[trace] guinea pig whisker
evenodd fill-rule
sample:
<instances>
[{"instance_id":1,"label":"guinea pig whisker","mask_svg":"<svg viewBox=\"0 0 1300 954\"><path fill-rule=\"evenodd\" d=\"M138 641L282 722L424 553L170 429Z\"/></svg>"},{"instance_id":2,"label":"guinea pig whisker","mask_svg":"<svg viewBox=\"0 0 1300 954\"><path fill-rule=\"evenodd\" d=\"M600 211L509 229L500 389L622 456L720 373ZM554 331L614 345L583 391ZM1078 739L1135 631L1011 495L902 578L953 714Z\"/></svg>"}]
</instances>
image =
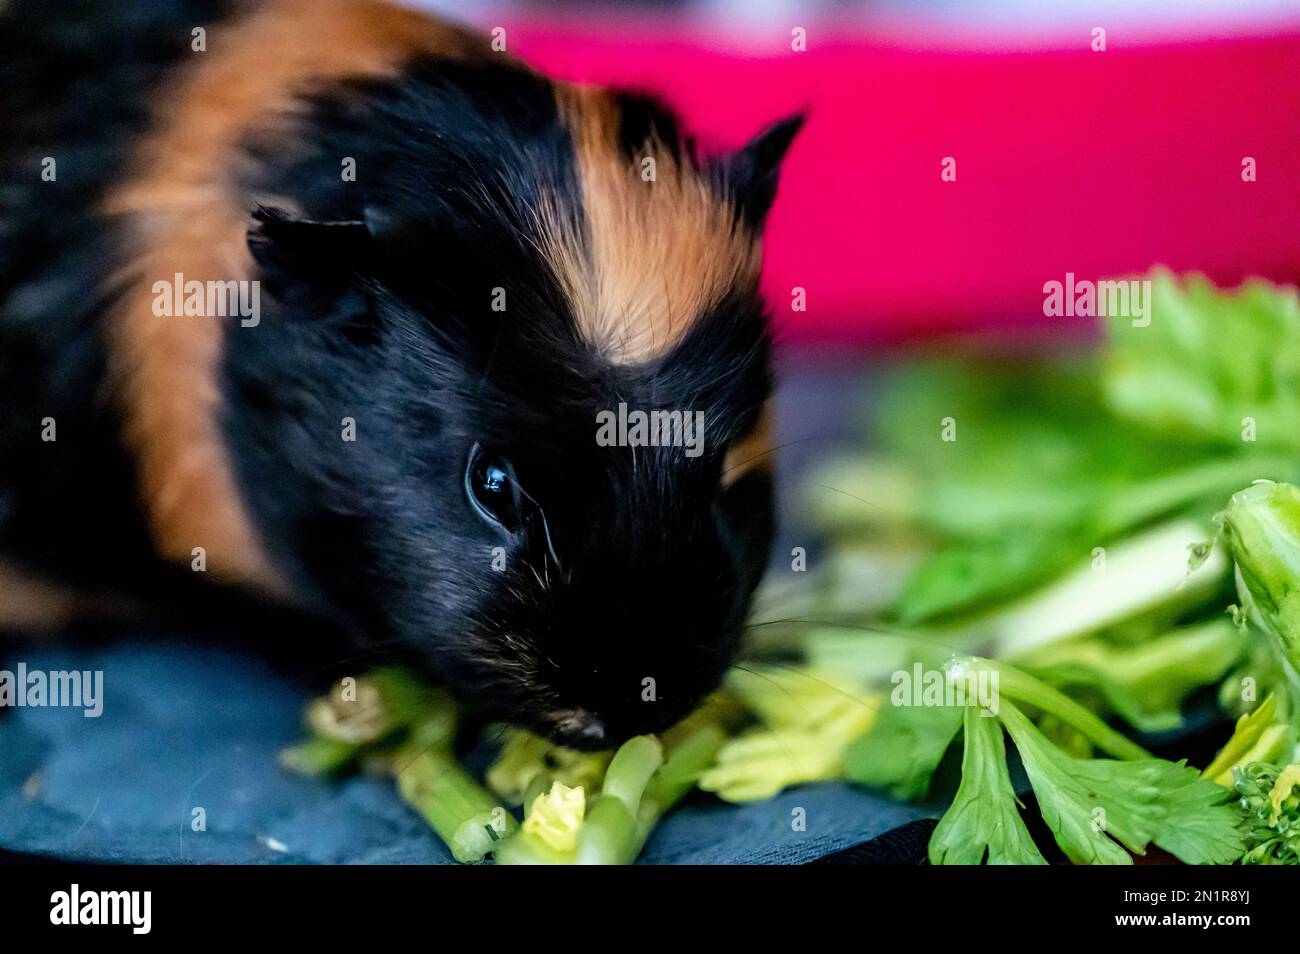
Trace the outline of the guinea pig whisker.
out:
<instances>
[{"instance_id":1,"label":"guinea pig whisker","mask_svg":"<svg viewBox=\"0 0 1300 954\"><path fill-rule=\"evenodd\" d=\"M893 628L857 621L850 618L837 618L833 616L810 616L771 620L745 625L745 629L781 623L803 623L914 640L926 646L949 651L959 654L972 654L972 646L943 641L905 629Z\"/></svg>"},{"instance_id":2,"label":"guinea pig whisker","mask_svg":"<svg viewBox=\"0 0 1300 954\"><path fill-rule=\"evenodd\" d=\"M426 746L422 748L396 772L396 776L400 777L402 775L424 755L443 744L443 740L434 740Z\"/></svg>"},{"instance_id":3,"label":"guinea pig whisker","mask_svg":"<svg viewBox=\"0 0 1300 954\"><path fill-rule=\"evenodd\" d=\"M779 690L794 698L790 690L769 676L763 673L739 663L735 663L732 667L748 673L758 678L768 682L773 686Z\"/></svg>"},{"instance_id":4,"label":"guinea pig whisker","mask_svg":"<svg viewBox=\"0 0 1300 954\"><path fill-rule=\"evenodd\" d=\"M880 712L880 704L870 704L863 698L854 694L840 686L822 679L807 671L798 667L773 661L772 666L779 668L818 684L871 711Z\"/></svg>"},{"instance_id":5,"label":"guinea pig whisker","mask_svg":"<svg viewBox=\"0 0 1300 954\"><path fill-rule=\"evenodd\" d=\"M737 664L736 667L752 674L760 678L764 678L782 691L792 696L788 689L769 677L741 665ZM791 763L795 763L796 759L794 754L783 741L781 746L785 753L787 758ZM781 740L780 734L774 734L774 738Z\"/></svg>"},{"instance_id":6,"label":"guinea pig whisker","mask_svg":"<svg viewBox=\"0 0 1300 954\"><path fill-rule=\"evenodd\" d=\"M499 722L496 723L492 732L484 734L483 741L487 744L493 746L499 746L504 741L506 734L513 728L507 723Z\"/></svg>"},{"instance_id":7,"label":"guinea pig whisker","mask_svg":"<svg viewBox=\"0 0 1300 954\"><path fill-rule=\"evenodd\" d=\"M743 629L753 629L775 625L801 623L812 625L825 625L856 629L866 632L871 632L883 635L908 635L902 631L868 623L855 622L851 618L851 613L844 614L791 616L744 623Z\"/></svg>"},{"instance_id":8,"label":"guinea pig whisker","mask_svg":"<svg viewBox=\"0 0 1300 954\"><path fill-rule=\"evenodd\" d=\"M813 435L800 438L769 447L764 450L745 459L736 462L722 472L724 476L734 470L741 469L755 461L774 454L782 450L792 446L813 441L832 441L841 440L840 436L831 434Z\"/></svg>"},{"instance_id":9,"label":"guinea pig whisker","mask_svg":"<svg viewBox=\"0 0 1300 954\"><path fill-rule=\"evenodd\" d=\"M520 492L533 506L542 526L547 552L554 561L558 570L562 571L562 566L554 545L548 521L543 508L526 490L520 487Z\"/></svg>"},{"instance_id":10,"label":"guinea pig whisker","mask_svg":"<svg viewBox=\"0 0 1300 954\"><path fill-rule=\"evenodd\" d=\"M348 663L383 653L391 652L394 648L405 645L405 640L401 638L393 638L374 644L365 651L346 657L309 671L301 673L294 677L294 681L302 681Z\"/></svg>"},{"instance_id":11,"label":"guinea pig whisker","mask_svg":"<svg viewBox=\"0 0 1300 954\"><path fill-rule=\"evenodd\" d=\"M481 392L489 379L491 373L499 350L500 343L505 331L506 326L502 323L498 327L493 339L492 347L487 360L482 374L479 379L478 384Z\"/></svg>"},{"instance_id":12,"label":"guinea pig whisker","mask_svg":"<svg viewBox=\"0 0 1300 954\"><path fill-rule=\"evenodd\" d=\"M835 487L825 484L819 483L814 486L848 497L869 507L884 512L884 508L864 498Z\"/></svg>"}]
</instances>

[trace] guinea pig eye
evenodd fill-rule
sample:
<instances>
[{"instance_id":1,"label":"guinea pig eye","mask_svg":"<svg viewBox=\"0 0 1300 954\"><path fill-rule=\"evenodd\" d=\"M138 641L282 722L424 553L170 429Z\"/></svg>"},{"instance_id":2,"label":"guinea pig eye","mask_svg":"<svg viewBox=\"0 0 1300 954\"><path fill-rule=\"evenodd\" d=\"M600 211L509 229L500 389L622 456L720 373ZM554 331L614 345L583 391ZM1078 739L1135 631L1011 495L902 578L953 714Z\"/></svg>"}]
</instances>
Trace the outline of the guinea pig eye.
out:
<instances>
[{"instance_id":1,"label":"guinea pig eye","mask_svg":"<svg viewBox=\"0 0 1300 954\"><path fill-rule=\"evenodd\" d=\"M509 531L517 530L520 524L519 491L510 463L500 456L475 445L470 454L465 477L466 492L471 504L485 519Z\"/></svg>"}]
</instances>

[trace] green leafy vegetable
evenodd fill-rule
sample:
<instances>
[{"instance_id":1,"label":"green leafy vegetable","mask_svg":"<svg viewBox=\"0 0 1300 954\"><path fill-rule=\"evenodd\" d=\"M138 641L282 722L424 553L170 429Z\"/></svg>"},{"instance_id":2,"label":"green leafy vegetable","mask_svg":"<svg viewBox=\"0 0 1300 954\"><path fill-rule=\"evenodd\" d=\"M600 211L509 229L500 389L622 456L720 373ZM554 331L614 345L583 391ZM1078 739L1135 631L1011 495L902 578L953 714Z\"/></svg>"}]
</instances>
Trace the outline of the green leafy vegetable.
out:
<instances>
[{"instance_id":1,"label":"green leafy vegetable","mask_svg":"<svg viewBox=\"0 0 1300 954\"><path fill-rule=\"evenodd\" d=\"M934 773L962 724L963 708L938 706L899 706L884 704L879 718L873 728L848 747L843 758L843 773L846 778L865 785L882 788L897 798L916 799L927 794Z\"/></svg>"},{"instance_id":2,"label":"green leafy vegetable","mask_svg":"<svg viewBox=\"0 0 1300 954\"><path fill-rule=\"evenodd\" d=\"M898 627L916 644L997 659L966 659L970 669L999 669L1003 713L1058 842L1074 859L1121 862L1153 841L1190 861L1229 861L1241 843L1224 830L1223 788L1245 761L1294 759L1300 687L1294 664L1300 629L1300 491L1264 482L1231 500L1217 541L1210 521L1233 493L1252 481L1295 481L1300 463L1300 310L1294 290L1253 283L1231 293L1157 272L1148 323L1112 317L1099 353L1079 359L926 361L897 368L872 395L872 452L840 457L810 479L809 510L832 541L832 553L869 552L883 540L918 540L919 561L900 586L891 582L853 604L841 594L807 605L847 609L870 636L833 632L823 619L805 637L806 654L820 668L883 681L900 656ZM933 843L936 860L1018 857L1017 812L996 769L1001 737L985 720L966 730L962 786ZM844 772L904 798L924 795L957 730L951 710L885 706L876 725L845 752ZM1270 691L1274 701L1246 719L1202 780L1185 766L1154 759L1104 722L1113 716L1146 733L1179 727L1185 700L1216 682L1233 710ZM1239 601L1255 626L1236 625L1225 617L1235 559ZM1113 816L1108 833L1085 823L1095 806ZM1087 758L1095 749L1116 759Z\"/></svg>"},{"instance_id":3,"label":"green leafy vegetable","mask_svg":"<svg viewBox=\"0 0 1300 954\"><path fill-rule=\"evenodd\" d=\"M702 774L699 787L729 801L741 802L767 798L792 785L841 777L846 749L876 721L880 702L844 680L808 670L768 667L758 671L734 670L727 684L764 723L726 742L718 752L716 764Z\"/></svg>"},{"instance_id":4,"label":"green leafy vegetable","mask_svg":"<svg viewBox=\"0 0 1300 954\"><path fill-rule=\"evenodd\" d=\"M1145 531L1108 549L1101 569L1090 559L1052 583L991 614L977 615L961 624L941 630L946 634L989 640L997 657L1014 658L1042 645L1104 629L1141 615L1176 613L1221 591L1227 574L1227 559L1217 546L1196 564L1191 561L1193 549L1210 535L1194 521L1178 520Z\"/></svg>"},{"instance_id":5,"label":"green leafy vegetable","mask_svg":"<svg viewBox=\"0 0 1300 954\"><path fill-rule=\"evenodd\" d=\"M1237 817L1223 789L1200 777L1200 773L1184 764L1154 759L1131 761L1071 758L1046 739L1014 704L1003 702L999 716L1014 739L1042 812L1061 849L1076 864L1131 864L1130 852L1142 854L1152 842L1191 864L1228 863L1239 858L1243 850Z\"/></svg>"},{"instance_id":6,"label":"green leafy vegetable","mask_svg":"<svg viewBox=\"0 0 1300 954\"><path fill-rule=\"evenodd\" d=\"M1182 722L1180 704L1193 690L1219 680L1242 655L1242 638L1237 628L1227 618L1175 629L1134 645L1117 645L1097 636L1046 646L1019 660L1019 665L1039 678L1078 697L1089 691L1100 697L1101 707L1113 712L1142 732L1156 732L1177 728Z\"/></svg>"},{"instance_id":7,"label":"green leafy vegetable","mask_svg":"<svg viewBox=\"0 0 1300 954\"><path fill-rule=\"evenodd\" d=\"M1242 850L1238 813L1229 805L1226 791L1184 764L1152 758L1140 748L1115 735L1076 704L1026 674L987 660L960 660L947 666L951 678L963 678L981 670L1002 676L996 711L977 705L966 706L962 784L931 840L931 860L940 863L1032 863L1041 860L1018 814L1006 769L1000 722L1012 736L1034 791L1042 817L1068 859L1078 864L1127 864L1153 842L1189 863L1227 863L1239 857ZM1011 699L1030 705L1112 749L1119 759L1084 759L1072 757L1041 732Z\"/></svg>"},{"instance_id":8,"label":"green leafy vegetable","mask_svg":"<svg viewBox=\"0 0 1300 954\"><path fill-rule=\"evenodd\" d=\"M1035 845L1016 807L1018 803L1009 778L1002 727L998 719L989 717L973 706L964 709L965 743L962 765L962 781L951 805L938 824L929 843L929 861L934 864L1047 864Z\"/></svg>"},{"instance_id":9,"label":"green leafy vegetable","mask_svg":"<svg viewBox=\"0 0 1300 954\"><path fill-rule=\"evenodd\" d=\"M1295 746L1296 730L1280 713L1286 710L1280 709L1277 695L1269 695L1257 709L1238 719L1234 733L1204 772L1204 776L1224 786L1233 786L1233 771L1255 761L1274 761L1288 756Z\"/></svg>"},{"instance_id":10,"label":"green leafy vegetable","mask_svg":"<svg viewBox=\"0 0 1300 954\"><path fill-rule=\"evenodd\" d=\"M1246 864L1291 865L1300 864L1300 794L1296 791L1300 783L1300 764L1292 764L1282 769L1267 762L1259 761L1234 770L1234 785L1239 797L1239 807L1243 817L1244 834L1247 850L1241 861Z\"/></svg>"},{"instance_id":11,"label":"green leafy vegetable","mask_svg":"<svg viewBox=\"0 0 1300 954\"><path fill-rule=\"evenodd\" d=\"M811 522L826 535L827 553L813 568L765 584L756 605L748 657L706 706L660 738L633 738L613 753L577 753L511 729L482 786L451 749L458 712L449 698L397 670L383 670L309 707L309 739L284 754L285 765L323 777L376 764L397 777L399 790L463 861L563 864L631 862L665 812L696 788L733 802L761 799L797 784L843 778L910 799L947 793L946 757L961 744L961 782L929 845L933 863L1043 864L1011 781L1004 730L1014 743L1040 813L1061 851L1074 862L1127 864L1154 844L1189 863L1295 863L1300 840L1300 490L1286 482L1300 479L1300 310L1295 291L1253 282L1232 293L1157 272L1146 323L1112 317L1098 352L1070 358L927 360L897 366L872 387L871 450L843 453L810 476L805 495ZM1206 772L1153 757L1121 729L1156 732L1178 727L1187 700L1216 683L1238 725ZM900 674L932 683L938 699L898 696ZM1239 608L1228 620L1234 572Z\"/></svg>"},{"instance_id":12,"label":"green leafy vegetable","mask_svg":"<svg viewBox=\"0 0 1300 954\"><path fill-rule=\"evenodd\" d=\"M1109 342L1104 351L1104 389L1107 403L1120 416L1143 424L1159 435L1203 440L1238 449L1243 448L1243 428L1253 426L1253 440L1263 447L1300 450L1300 308L1295 289L1252 280L1233 292L1218 289L1198 275L1180 281L1166 271L1152 273L1151 324L1135 328L1129 319L1116 316L1108 321Z\"/></svg>"}]
</instances>

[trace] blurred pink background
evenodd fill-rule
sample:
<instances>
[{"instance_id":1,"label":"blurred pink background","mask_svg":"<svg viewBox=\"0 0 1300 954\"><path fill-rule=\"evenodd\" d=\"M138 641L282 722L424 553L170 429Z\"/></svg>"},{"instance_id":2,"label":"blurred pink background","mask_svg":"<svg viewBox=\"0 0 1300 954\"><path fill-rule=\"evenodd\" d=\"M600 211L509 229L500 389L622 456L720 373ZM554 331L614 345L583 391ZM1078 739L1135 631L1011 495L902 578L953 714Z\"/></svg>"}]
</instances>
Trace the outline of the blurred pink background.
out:
<instances>
[{"instance_id":1,"label":"blurred pink background","mask_svg":"<svg viewBox=\"0 0 1300 954\"><path fill-rule=\"evenodd\" d=\"M1071 5L1069 17L1026 20L942 14L969 6L920 3L912 12L896 5L827 14L827 4L785 6L768 16L660 9L578 15L542 14L535 7L475 15L479 26L505 26L509 50L555 76L655 90L681 110L707 150L738 145L770 121L805 108L810 121L790 152L766 245L765 287L787 341L888 343L940 332L1000 329L1053 331L1086 320L1043 317L1043 284L1072 272L1080 279L1141 272L1156 264L1202 271L1224 285L1254 274L1292 283L1300 277L1300 5L1254 4L1251 17L1233 15L1229 4L1201 4L1201 17L1175 18L1161 4L1121 7L1106 3L1092 20L1085 4ZM807 51L791 50L791 29L807 29ZM956 182L940 181L943 157L955 158ZM794 287L806 288L807 312L790 309ZM1093 52L1093 25L1106 28L1106 51ZM1244 157L1256 162L1256 182L1242 181Z\"/></svg>"}]
</instances>

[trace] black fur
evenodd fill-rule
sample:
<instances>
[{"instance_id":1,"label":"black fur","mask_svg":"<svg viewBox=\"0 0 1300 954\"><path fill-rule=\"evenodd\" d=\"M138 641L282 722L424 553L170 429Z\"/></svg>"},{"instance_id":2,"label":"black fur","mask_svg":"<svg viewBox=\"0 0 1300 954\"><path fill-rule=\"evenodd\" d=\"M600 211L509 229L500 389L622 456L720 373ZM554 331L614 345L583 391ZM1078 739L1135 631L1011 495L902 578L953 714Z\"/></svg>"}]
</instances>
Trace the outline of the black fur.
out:
<instances>
[{"instance_id":1,"label":"black fur","mask_svg":"<svg viewBox=\"0 0 1300 954\"><path fill-rule=\"evenodd\" d=\"M148 608L154 629L251 644L287 671L297 673L341 658L345 642L324 620L307 621L250 593L201 582L191 571L157 561L139 502L134 464L120 442L120 421L108 389L101 319L113 296L104 283L119 261L114 225L95 210L107 187L118 178L131 143L148 130L150 102L173 64L188 54L192 28L217 22L230 4L221 0L144 0L131 4L108 4L93 0L11 0L0 14L0 403L0 558L50 581ZM116 624L89 620L76 627L76 639L98 639ZM42 181L42 159L56 159L56 180ZM57 440L42 441L43 419L54 418Z\"/></svg>"},{"instance_id":2,"label":"black fur","mask_svg":"<svg viewBox=\"0 0 1300 954\"><path fill-rule=\"evenodd\" d=\"M775 199L781 163L804 122L804 114L796 114L774 124L755 137L737 153L712 167L711 172L717 184L733 201L742 219L752 228L760 228Z\"/></svg>"},{"instance_id":3,"label":"black fur","mask_svg":"<svg viewBox=\"0 0 1300 954\"><path fill-rule=\"evenodd\" d=\"M394 648L434 670L488 714L526 724L574 745L601 745L672 724L714 686L730 660L771 535L770 485L756 473L721 491L722 461L730 444L751 429L770 390L769 339L755 288L737 288L670 353L644 366L611 365L579 334L565 297L545 261L536 213L544 196L560 198L559 217L583 229L572 147L548 81L504 61L469 66L419 60L393 79L317 89L295 141L247 142L249 239L262 283L262 321L255 327L228 326L222 386L226 399L223 424L244 496L272 557L292 582L298 602L353 630L365 645ZM26 242L39 237L48 253L3 266L3 289L47 287L10 300L0 318L0 342L21 344L24 369L0 367L0 393L27 410L26 427L0 427L0 440L21 477L0 485L0 549L36 554L63 572L87 526L135 556L147 546L130 488L132 475L102 393L103 357L95 322L106 302L98 291L114 254L112 227L85 212L102 179L61 207L48 237L37 220L50 214L29 186L10 203ZM689 459L680 448L604 448L595 444L596 414L622 403L637 408L704 412L705 453ZM485 521L465 493L465 465L475 444L506 456L518 477L528 519L513 533ZM744 220L756 228L771 199L784 136L707 172ZM625 95L620 140L632 151L649 130L691 162L692 150L671 113L645 97ZM54 402L61 412L58 477L40 496L34 485L51 479L49 452L33 442L40 410ZM105 130L103 178L114 175L124 139L140 131L141 112L122 106L123 117ZM63 306L69 326L43 342L23 330ZM60 505L72 507L65 526L42 543L40 529ZM142 557L119 564L143 575L162 572ZM356 182L340 175L344 157L356 160ZM41 148L34 128L17 160ZM345 417L355 421L355 442L342 440ZM496 288L505 289L506 311L491 308ZM284 208L258 205L268 194L285 198ZM505 568L493 568L496 547L504 548Z\"/></svg>"},{"instance_id":4,"label":"black fur","mask_svg":"<svg viewBox=\"0 0 1300 954\"><path fill-rule=\"evenodd\" d=\"M118 441L118 423L105 393L105 356L98 322L110 299L103 283L117 263L112 225L93 211L107 186L118 177L130 143L147 129L149 99L171 63L188 48L191 28L219 17L225 4L201 0L107 4L89 0L13 0L0 13L0 326L0 551L36 569L81 584L133 589L154 576L149 544L136 499L131 465ZM58 440L41 441L43 419L54 418ZM42 159L55 158L56 180L42 181Z\"/></svg>"}]
</instances>

